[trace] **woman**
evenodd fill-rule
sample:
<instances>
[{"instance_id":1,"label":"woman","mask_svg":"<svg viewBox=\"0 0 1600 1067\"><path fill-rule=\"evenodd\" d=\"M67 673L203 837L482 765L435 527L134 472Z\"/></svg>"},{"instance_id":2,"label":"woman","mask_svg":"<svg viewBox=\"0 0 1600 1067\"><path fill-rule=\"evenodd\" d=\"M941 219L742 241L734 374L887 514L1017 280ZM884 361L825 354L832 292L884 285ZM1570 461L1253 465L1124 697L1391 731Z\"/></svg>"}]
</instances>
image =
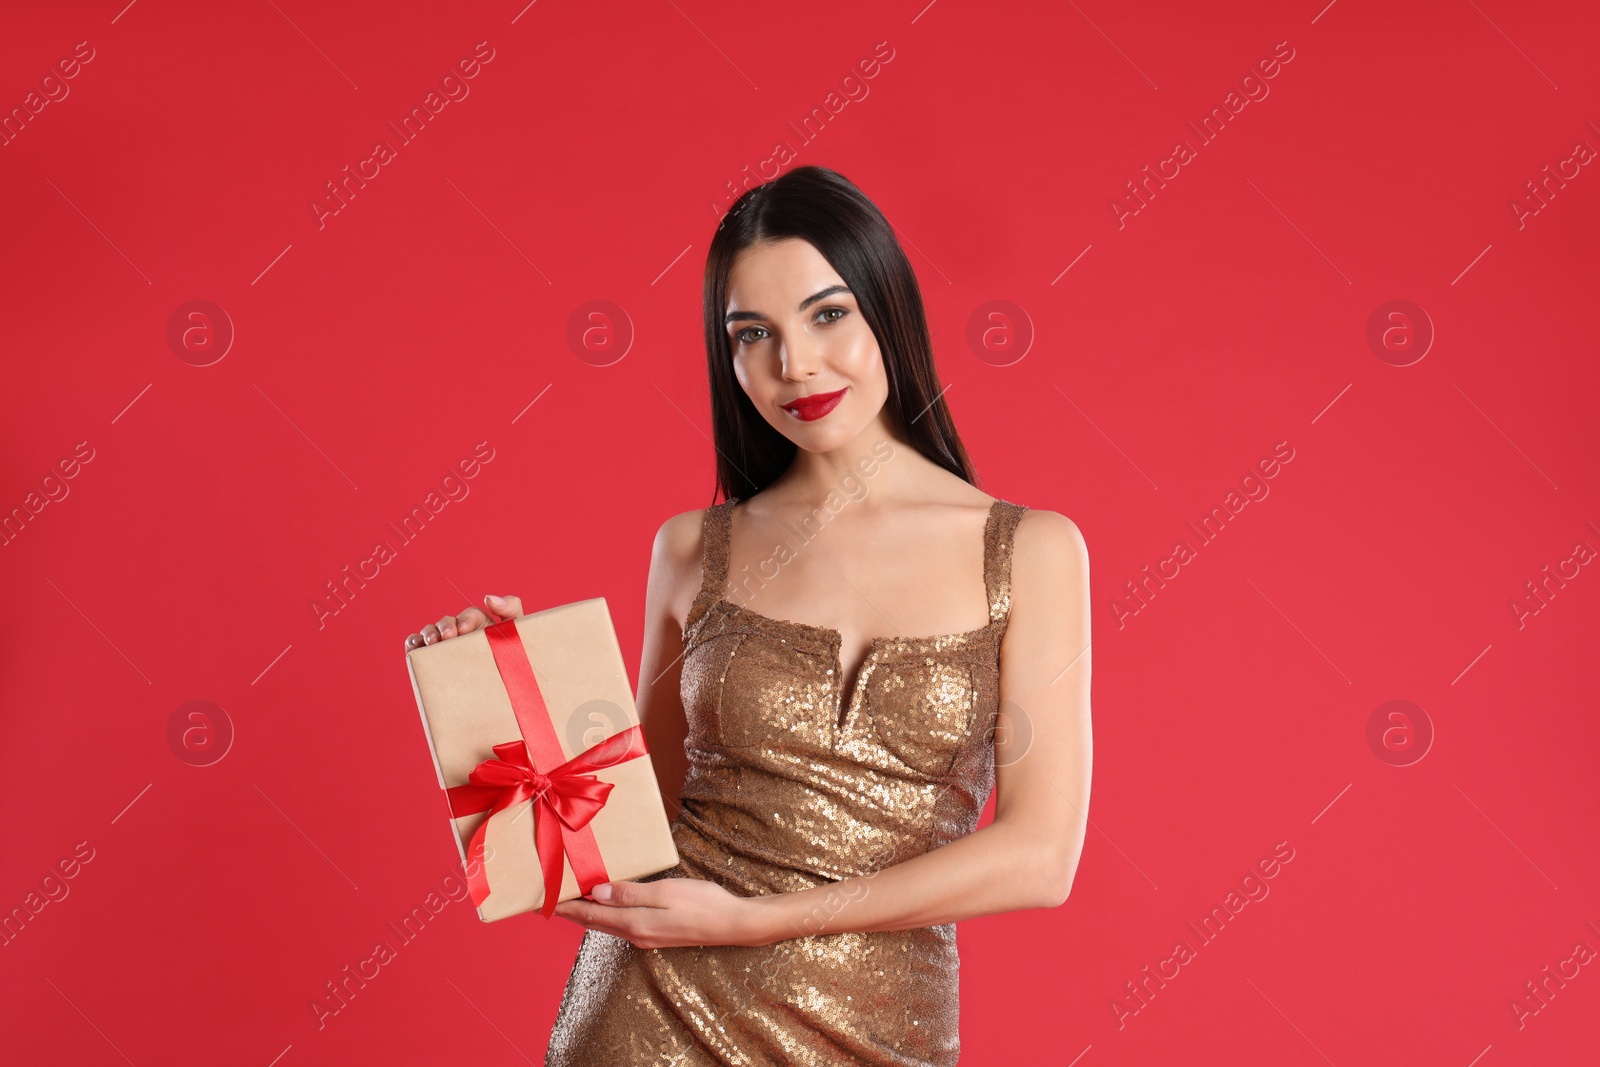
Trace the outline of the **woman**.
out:
<instances>
[{"instance_id":1,"label":"woman","mask_svg":"<svg viewBox=\"0 0 1600 1067\"><path fill-rule=\"evenodd\" d=\"M717 230L709 255L703 290L720 504L671 517L657 533L649 573L638 707L664 797L680 803L672 824L680 865L640 881L606 883L554 912L587 928L554 1028L546 1064L955 1064L959 1053L956 921L1011 910L1059 906L1068 896L1083 842L1090 777L1088 562L1082 535L1069 519L981 493L941 392L915 276L886 219L850 181L826 168L801 167L742 196ZM406 645L439 641L523 612L518 597L487 597L485 605L427 626ZM975 829L992 787L999 791L992 824Z\"/></svg>"}]
</instances>

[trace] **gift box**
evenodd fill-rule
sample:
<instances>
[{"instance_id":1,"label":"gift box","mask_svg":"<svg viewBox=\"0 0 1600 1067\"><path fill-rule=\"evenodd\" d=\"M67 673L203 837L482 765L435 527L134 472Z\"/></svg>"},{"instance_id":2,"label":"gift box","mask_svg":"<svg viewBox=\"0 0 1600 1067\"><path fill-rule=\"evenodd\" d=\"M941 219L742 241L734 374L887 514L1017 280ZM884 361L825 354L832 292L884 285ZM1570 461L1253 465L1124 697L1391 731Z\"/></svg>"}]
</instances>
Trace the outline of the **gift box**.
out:
<instances>
[{"instance_id":1,"label":"gift box","mask_svg":"<svg viewBox=\"0 0 1600 1067\"><path fill-rule=\"evenodd\" d=\"M558 902L587 894L600 881L637 879L675 866L678 858L606 601L596 598L544 610L408 651L406 658L426 736L479 918L487 922L538 909L547 919Z\"/></svg>"}]
</instances>

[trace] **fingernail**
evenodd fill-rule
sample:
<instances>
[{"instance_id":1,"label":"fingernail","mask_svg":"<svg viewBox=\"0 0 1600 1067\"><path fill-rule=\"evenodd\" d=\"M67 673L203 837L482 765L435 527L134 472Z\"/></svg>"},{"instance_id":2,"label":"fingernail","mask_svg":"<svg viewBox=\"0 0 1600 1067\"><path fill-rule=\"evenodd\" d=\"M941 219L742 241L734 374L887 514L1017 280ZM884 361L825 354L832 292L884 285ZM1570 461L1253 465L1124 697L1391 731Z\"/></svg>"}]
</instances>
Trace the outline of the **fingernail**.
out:
<instances>
[{"instance_id":1,"label":"fingernail","mask_svg":"<svg viewBox=\"0 0 1600 1067\"><path fill-rule=\"evenodd\" d=\"M494 601L500 601L500 597L490 594L485 594L485 600Z\"/></svg>"},{"instance_id":2,"label":"fingernail","mask_svg":"<svg viewBox=\"0 0 1600 1067\"><path fill-rule=\"evenodd\" d=\"M612 886L608 883L600 883L593 887L590 892L591 898L597 901L609 901L612 896Z\"/></svg>"}]
</instances>

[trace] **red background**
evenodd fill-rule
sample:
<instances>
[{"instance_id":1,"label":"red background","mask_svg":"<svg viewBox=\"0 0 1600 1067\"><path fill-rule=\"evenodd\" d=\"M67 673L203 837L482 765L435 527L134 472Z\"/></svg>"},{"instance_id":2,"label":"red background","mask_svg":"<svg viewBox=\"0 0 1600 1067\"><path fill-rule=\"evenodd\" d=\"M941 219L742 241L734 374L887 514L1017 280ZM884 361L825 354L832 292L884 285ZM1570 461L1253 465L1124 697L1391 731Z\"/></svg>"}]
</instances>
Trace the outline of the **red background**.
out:
<instances>
[{"instance_id":1,"label":"red background","mask_svg":"<svg viewBox=\"0 0 1600 1067\"><path fill-rule=\"evenodd\" d=\"M1510 204L1582 142L1600 147L1593 6L1574 3L1075 5L638 3L375 4L340 10L296 0L229 5L115 1L8 7L0 47L0 107L15 108L83 40L95 57L0 150L6 224L2 508L19 508L81 441L94 455L0 550L4 605L0 909L18 908L80 841L94 856L0 951L5 1042L15 1062L93 1064L539 1063L581 929L529 915L489 925L454 903L320 1029L310 1003L458 866L402 660L402 636L490 591L519 593L531 608L606 596L634 672L650 539L667 515L710 503L712 460L700 326L700 270L727 186L788 142L793 160L839 168L879 204L901 233L924 287L947 398L991 493L1077 520L1094 566L1096 768L1090 834L1068 904L962 923L964 1062L1507 1065L1587 1062L1600 1035L1600 967L1585 966L1521 1025L1509 1002L1582 942L1600 951L1594 644L1600 580L1587 565L1521 626L1509 603L1581 543L1600 546L1592 320L1600 175L1587 165L1521 226ZM1121 1027L1111 1003L1280 841L1295 850L1270 887ZM310 203L483 40L495 58L321 228ZM1115 599L1282 440L1295 450L1268 488L1130 619ZM483 440L495 457L399 556L322 622L311 604ZM1421 361L1395 367L1366 343L1368 318L1394 298L1420 305L1437 334ZM1395 698L1418 704L1436 735L1422 761L1395 767L1367 742L1368 718ZM224 359L197 367L166 339L175 308L201 298L221 307L236 333ZM235 735L222 760L192 766L168 723L189 700L212 701ZM589 300L614 301L633 332L620 361L568 345L568 319ZM1210 145L1189 130L1282 41L1294 55ZM1182 137L1198 155L1121 227L1109 202ZM882 42L894 54L808 144L790 129ZM990 350L966 341L974 311L991 299L1020 307Z\"/></svg>"}]
</instances>

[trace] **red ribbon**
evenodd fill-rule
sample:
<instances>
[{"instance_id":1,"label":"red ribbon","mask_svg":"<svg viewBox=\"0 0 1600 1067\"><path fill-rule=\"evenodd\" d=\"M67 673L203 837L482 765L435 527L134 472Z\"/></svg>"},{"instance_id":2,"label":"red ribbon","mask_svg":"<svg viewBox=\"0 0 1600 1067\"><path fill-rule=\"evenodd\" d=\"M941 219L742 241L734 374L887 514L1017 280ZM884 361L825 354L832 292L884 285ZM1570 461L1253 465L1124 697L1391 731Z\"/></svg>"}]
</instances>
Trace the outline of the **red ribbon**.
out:
<instances>
[{"instance_id":1,"label":"red ribbon","mask_svg":"<svg viewBox=\"0 0 1600 1067\"><path fill-rule=\"evenodd\" d=\"M483 759L470 774L468 784L446 789L450 810L456 818L488 811L489 815L475 830L469 847L467 870L469 889L475 906L481 906L490 894L484 855L487 824L499 811L531 799L535 815L535 844L546 884L541 914L551 918L561 889L564 853L577 878L581 895L609 878L589 823L605 804L614 785L589 773L647 754L641 726L637 724L607 738L567 762L513 619L487 626L485 632L523 737L493 746L496 758Z\"/></svg>"}]
</instances>

